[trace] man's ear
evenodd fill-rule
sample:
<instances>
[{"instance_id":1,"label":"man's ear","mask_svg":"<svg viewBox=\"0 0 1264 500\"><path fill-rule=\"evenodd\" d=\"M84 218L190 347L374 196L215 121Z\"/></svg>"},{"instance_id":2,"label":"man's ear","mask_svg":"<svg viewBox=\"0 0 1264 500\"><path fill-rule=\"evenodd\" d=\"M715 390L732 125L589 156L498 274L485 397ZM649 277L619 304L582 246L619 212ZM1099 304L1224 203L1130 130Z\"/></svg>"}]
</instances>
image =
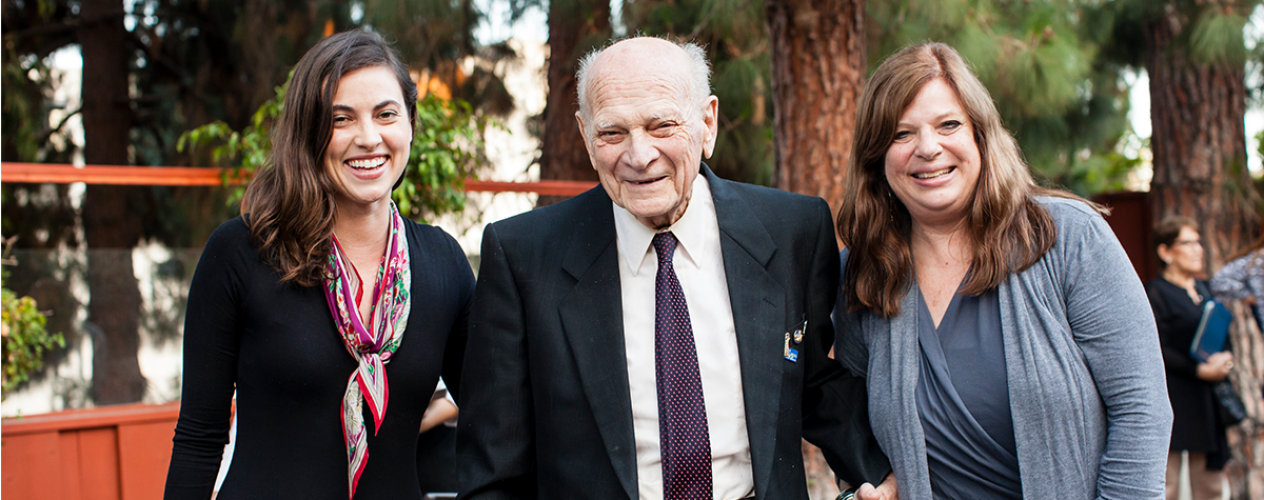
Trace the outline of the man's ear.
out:
<instances>
[{"instance_id":1,"label":"man's ear","mask_svg":"<svg viewBox=\"0 0 1264 500\"><path fill-rule=\"evenodd\" d=\"M703 147L704 158L709 159L712 155L718 133L718 98L712 95L707 98L702 111L703 113L703 120L706 127L706 136Z\"/></svg>"},{"instance_id":2,"label":"man's ear","mask_svg":"<svg viewBox=\"0 0 1264 500\"><path fill-rule=\"evenodd\" d=\"M589 140L588 131L585 125L582 112L578 111L575 114L578 128L584 143L584 146L591 160L593 155L592 146ZM598 167L590 160L590 164L594 170Z\"/></svg>"},{"instance_id":3,"label":"man's ear","mask_svg":"<svg viewBox=\"0 0 1264 500\"><path fill-rule=\"evenodd\" d=\"M588 142L587 133L585 126L583 117L581 112L577 111L575 114L575 118L577 122L581 136L584 140L585 144Z\"/></svg>"}]
</instances>

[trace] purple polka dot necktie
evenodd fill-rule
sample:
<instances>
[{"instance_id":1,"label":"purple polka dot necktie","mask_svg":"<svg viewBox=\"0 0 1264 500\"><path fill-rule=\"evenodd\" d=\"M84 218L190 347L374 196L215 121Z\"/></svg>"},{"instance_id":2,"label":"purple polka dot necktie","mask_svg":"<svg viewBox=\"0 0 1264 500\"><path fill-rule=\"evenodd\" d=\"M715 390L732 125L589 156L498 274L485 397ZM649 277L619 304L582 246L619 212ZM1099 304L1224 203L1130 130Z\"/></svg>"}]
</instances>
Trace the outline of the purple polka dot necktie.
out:
<instances>
[{"instance_id":1,"label":"purple polka dot necktie","mask_svg":"<svg viewBox=\"0 0 1264 500\"><path fill-rule=\"evenodd\" d=\"M655 352L664 499L669 500L711 500L713 490L709 434L696 348L685 297L673 267L673 255L678 241L671 232L655 234L652 242L658 257L656 281Z\"/></svg>"}]
</instances>

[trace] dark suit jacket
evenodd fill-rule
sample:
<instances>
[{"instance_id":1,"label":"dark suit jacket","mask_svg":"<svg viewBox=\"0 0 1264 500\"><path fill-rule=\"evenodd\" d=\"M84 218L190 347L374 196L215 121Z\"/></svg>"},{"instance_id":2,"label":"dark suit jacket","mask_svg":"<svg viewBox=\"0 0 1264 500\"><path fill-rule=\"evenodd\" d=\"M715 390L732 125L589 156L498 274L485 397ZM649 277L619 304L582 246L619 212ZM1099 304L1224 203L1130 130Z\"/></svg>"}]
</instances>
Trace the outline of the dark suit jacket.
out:
<instances>
[{"instance_id":1,"label":"dark suit jacket","mask_svg":"<svg viewBox=\"0 0 1264 500\"><path fill-rule=\"evenodd\" d=\"M610 198L600 186L572 199L489 225L484 232L481 268L472 309L462 388L458 438L458 476L463 498L636 499L638 495L634 435L628 382L615 228ZM864 380L852 378L826 353L834 338L829 314L835 299L839 262L828 206L820 199L718 179L704 166L714 199L739 352L755 491L759 499L807 499L800 444L802 436L821 447L838 476L853 484L880 481L890 467L869 430ZM809 326L796 363L783 358L785 335L806 319Z\"/></svg>"}]
</instances>

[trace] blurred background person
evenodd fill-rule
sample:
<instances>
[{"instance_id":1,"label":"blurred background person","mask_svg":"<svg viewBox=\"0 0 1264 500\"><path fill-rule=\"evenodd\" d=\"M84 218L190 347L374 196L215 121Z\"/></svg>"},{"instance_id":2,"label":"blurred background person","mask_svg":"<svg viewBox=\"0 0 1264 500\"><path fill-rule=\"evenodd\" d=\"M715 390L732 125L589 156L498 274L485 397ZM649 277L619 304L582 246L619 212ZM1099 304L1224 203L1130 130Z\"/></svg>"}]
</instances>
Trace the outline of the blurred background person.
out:
<instances>
[{"instance_id":1,"label":"blurred background person","mask_svg":"<svg viewBox=\"0 0 1264 500\"><path fill-rule=\"evenodd\" d=\"M1161 274L1145 286L1156 320L1166 373L1168 391L1174 415L1167 467L1167 499L1174 500L1178 498L1183 452L1188 452L1188 465L1192 500L1221 499L1223 483L1223 467L1230 457L1225 429L1217 417L1217 401L1213 392L1214 384L1224 379L1232 366L1232 357L1228 350L1214 354L1204 363L1191 356L1191 346L1203 314L1203 304L1212 297L1208 284L1198 278L1204 274L1204 253L1197 223L1191 218L1176 216L1163 219L1154 229L1155 250L1161 260Z\"/></svg>"},{"instance_id":2,"label":"blurred background person","mask_svg":"<svg viewBox=\"0 0 1264 500\"><path fill-rule=\"evenodd\" d=\"M166 488L166 499L209 499L228 435L233 395L236 390L237 429L234 455L217 498L421 499L414 458L419 430L441 372L455 388L463 354L468 308L475 280L467 260L455 240L439 229L402 218L390 195L407 167L416 117L417 88L392 48L378 34L351 30L322 40L299 61L286 94L284 111L275 127L271 162L250 181L242 205L243 216L222 224L208 240L191 284L185 330L182 401Z\"/></svg>"},{"instance_id":3,"label":"blurred background person","mask_svg":"<svg viewBox=\"0 0 1264 500\"><path fill-rule=\"evenodd\" d=\"M1259 238L1250 245L1229 257L1229 262L1218 271L1210 282L1211 291L1217 300L1224 302L1235 300L1244 300L1250 305L1257 325L1264 325L1264 224L1262 224Z\"/></svg>"},{"instance_id":4,"label":"blurred background person","mask_svg":"<svg viewBox=\"0 0 1264 500\"><path fill-rule=\"evenodd\" d=\"M992 98L954 48L931 42L907 48L885 60L868 81L859 104L845 200L839 213L838 229L846 248L836 314L836 357L853 372L866 377L873 431L890 459L904 499L957 498L1161 498L1171 415L1166 395L1155 328L1141 284L1120 245L1095 207L1068 193L1037 187L1012 136L1003 128Z\"/></svg>"}]
</instances>

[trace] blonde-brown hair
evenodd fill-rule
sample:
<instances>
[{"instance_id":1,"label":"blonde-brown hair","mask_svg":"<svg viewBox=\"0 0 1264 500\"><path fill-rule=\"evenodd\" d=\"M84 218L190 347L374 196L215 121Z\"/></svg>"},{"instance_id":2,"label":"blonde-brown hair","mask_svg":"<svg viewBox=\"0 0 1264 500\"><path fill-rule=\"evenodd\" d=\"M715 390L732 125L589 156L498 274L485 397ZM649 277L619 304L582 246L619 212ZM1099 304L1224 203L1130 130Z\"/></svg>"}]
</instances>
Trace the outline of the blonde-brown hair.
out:
<instances>
[{"instance_id":1,"label":"blonde-brown hair","mask_svg":"<svg viewBox=\"0 0 1264 500\"><path fill-rule=\"evenodd\" d=\"M909 241L912 223L909 212L891 190L885 175L885 158L903 113L927 82L940 78L954 90L970 120L981 159L980 172L967 222L974 250L971 269L961 292L976 295L997 286L1007 275L1026 269L1039 260L1056 242L1056 227L1049 213L1034 199L1038 194L1080 199L1069 193L1041 188L1034 181L1014 139L1005 128L989 93L954 49L941 43L925 43L905 48L882 63L869 80L859 102L844 201L838 215L838 230L843 242L851 252L842 280L843 294L851 311L869 310L886 319L899 314L899 305L911 282L913 265Z\"/></svg>"}]
</instances>

